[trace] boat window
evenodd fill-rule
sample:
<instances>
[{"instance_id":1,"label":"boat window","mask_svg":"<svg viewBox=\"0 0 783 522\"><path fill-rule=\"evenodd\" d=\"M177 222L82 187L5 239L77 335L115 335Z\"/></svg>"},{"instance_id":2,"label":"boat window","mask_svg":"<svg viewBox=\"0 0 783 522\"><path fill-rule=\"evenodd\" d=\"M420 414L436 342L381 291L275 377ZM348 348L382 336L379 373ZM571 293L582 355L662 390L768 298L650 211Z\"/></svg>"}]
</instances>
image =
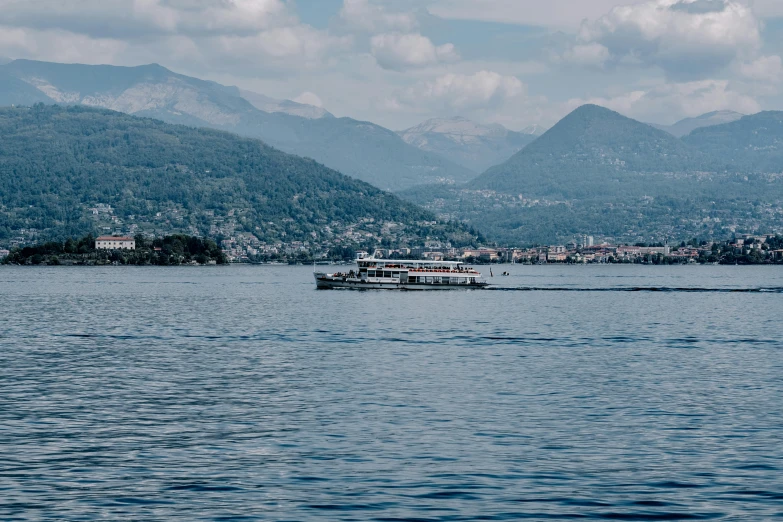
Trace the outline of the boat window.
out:
<instances>
[{"instance_id":1,"label":"boat window","mask_svg":"<svg viewBox=\"0 0 783 522\"><path fill-rule=\"evenodd\" d=\"M384 271L383 276L383 277L387 278L391 278L392 276L392 275L391 271Z\"/></svg>"}]
</instances>

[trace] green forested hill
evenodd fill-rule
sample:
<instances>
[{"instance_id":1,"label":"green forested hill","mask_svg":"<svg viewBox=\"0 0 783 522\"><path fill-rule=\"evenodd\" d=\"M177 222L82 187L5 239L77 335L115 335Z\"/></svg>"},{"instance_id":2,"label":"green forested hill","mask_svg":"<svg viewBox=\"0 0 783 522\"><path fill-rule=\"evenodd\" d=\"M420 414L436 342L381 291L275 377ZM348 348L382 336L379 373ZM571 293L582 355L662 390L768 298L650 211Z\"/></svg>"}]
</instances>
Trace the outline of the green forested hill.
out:
<instances>
[{"instance_id":1,"label":"green forested hill","mask_svg":"<svg viewBox=\"0 0 783 522\"><path fill-rule=\"evenodd\" d=\"M744 173L780 173L783 169L783 111L766 111L754 115L746 116L734 122L697 129L683 139L684 143L703 152L717 163L716 168L720 170L733 171Z\"/></svg>"},{"instance_id":2,"label":"green forested hill","mask_svg":"<svg viewBox=\"0 0 783 522\"><path fill-rule=\"evenodd\" d=\"M468 238L461 226L440 227L431 225L432 214L367 184L343 175L311 160L289 155L253 140L218 131L178 126L101 109L36 105L32 108L0 108L0 240L19 235L57 237L79 234L96 229L96 216L109 215L112 228L127 231L131 223L141 231L168 233L180 231L214 236L245 232L263 241L318 241L336 238L359 223L373 223L379 234L383 223L397 223L396 233L413 241L423 236Z\"/></svg>"},{"instance_id":3,"label":"green forested hill","mask_svg":"<svg viewBox=\"0 0 783 522\"><path fill-rule=\"evenodd\" d=\"M642 191L643 195L652 180L648 175L640 178L639 174L668 173L687 171L708 160L702 154L668 133L595 105L585 105L572 112L551 129L506 162L490 169L467 185L471 188L496 190L507 193L520 193L538 196L553 196L562 198L585 197L617 191L618 185L625 191Z\"/></svg>"}]
</instances>

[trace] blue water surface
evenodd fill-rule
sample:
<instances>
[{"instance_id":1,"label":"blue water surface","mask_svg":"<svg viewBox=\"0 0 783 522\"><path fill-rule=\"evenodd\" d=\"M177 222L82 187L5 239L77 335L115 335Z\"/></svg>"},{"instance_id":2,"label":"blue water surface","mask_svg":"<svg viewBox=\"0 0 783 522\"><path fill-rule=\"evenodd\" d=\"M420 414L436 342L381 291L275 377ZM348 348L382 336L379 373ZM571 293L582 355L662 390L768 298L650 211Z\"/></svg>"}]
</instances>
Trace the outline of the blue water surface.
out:
<instances>
[{"instance_id":1,"label":"blue water surface","mask_svg":"<svg viewBox=\"0 0 783 522\"><path fill-rule=\"evenodd\" d=\"M421 520L772 520L783 516L783 271L780 267L506 266L493 269L493 290L421 292L315 290L310 267L260 266L157 268L121 267L0 267L0 520Z\"/></svg>"}]
</instances>

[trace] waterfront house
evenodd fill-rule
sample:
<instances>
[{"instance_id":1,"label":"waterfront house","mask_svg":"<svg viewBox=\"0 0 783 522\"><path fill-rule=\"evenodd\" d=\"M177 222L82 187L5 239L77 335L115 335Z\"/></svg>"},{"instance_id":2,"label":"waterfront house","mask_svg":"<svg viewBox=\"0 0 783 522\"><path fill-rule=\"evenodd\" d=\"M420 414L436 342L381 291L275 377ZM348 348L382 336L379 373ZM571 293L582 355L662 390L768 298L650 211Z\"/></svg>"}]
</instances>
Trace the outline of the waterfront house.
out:
<instances>
[{"instance_id":1,"label":"waterfront house","mask_svg":"<svg viewBox=\"0 0 783 522\"><path fill-rule=\"evenodd\" d=\"M568 254L564 252L551 251L547 253L547 262L551 263L554 262L565 262L567 258Z\"/></svg>"},{"instance_id":2,"label":"waterfront house","mask_svg":"<svg viewBox=\"0 0 783 522\"><path fill-rule=\"evenodd\" d=\"M135 250L135 240L132 238L120 236L100 236L95 241L95 249L109 249L113 250L117 249L130 250Z\"/></svg>"}]
</instances>

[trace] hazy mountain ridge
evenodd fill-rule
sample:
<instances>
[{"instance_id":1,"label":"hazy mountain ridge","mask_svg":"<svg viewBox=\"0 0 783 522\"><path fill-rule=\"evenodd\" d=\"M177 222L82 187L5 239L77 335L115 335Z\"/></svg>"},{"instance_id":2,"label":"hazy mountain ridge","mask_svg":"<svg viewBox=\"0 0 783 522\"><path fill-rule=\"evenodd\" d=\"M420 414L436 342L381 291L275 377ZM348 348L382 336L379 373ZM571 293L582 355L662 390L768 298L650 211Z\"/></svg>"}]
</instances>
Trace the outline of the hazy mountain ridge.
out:
<instances>
[{"instance_id":1,"label":"hazy mountain ridge","mask_svg":"<svg viewBox=\"0 0 783 522\"><path fill-rule=\"evenodd\" d=\"M687 118L679 121L672 125L649 124L659 130L663 130L679 138L687 135L699 128L707 127L732 122L741 118L745 115L734 111L727 110L715 111L695 117Z\"/></svg>"},{"instance_id":2,"label":"hazy mountain ridge","mask_svg":"<svg viewBox=\"0 0 783 522\"><path fill-rule=\"evenodd\" d=\"M457 225L433 225L433 215L367 183L350 178L311 160L287 154L258 141L211 129L196 129L101 109L73 106L37 106L30 108L0 108L0 174L0 241L7 242L13 236L56 237L81 234L98 228L98 216L111 209L110 228L124 233L151 232L162 234L178 232L211 236L243 234L264 241L304 241L314 244L352 242L352 229L366 241L365 233L376 239L423 242L429 236L447 240L469 239L465 229ZM393 224L394 235L384 231L384 225Z\"/></svg>"},{"instance_id":3,"label":"hazy mountain ridge","mask_svg":"<svg viewBox=\"0 0 783 522\"><path fill-rule=\"evenodd\" d=\"M506 160L536 138L534 134L527 134L511 131L498 124L484 125L459 117L444 119L432 119L398 133L407 143L423 150L439 154L445 158L450 158L467 167L479 172L483 171Z\"/></svg>"},{"instance_id":4,"label":"hazy mountain ridge","mask_svg":"<svg viewBox=\"0 0 783 522\"><path fill-rule=\"evenodd\" d=\"M0 66L0 93L10 91L4 100L7 105L27 105L41 101L101 107L137 115L158 118L168 122L216 128L259 139L286 152L315 159L336 170L384 189L398 190L418 184L446 181L463 182L475 177L475 173L435 154L420 150L407 144L393 132L368 122L362 122L346 118L328 118L309 119L280 112L266 112L258 109L242 97L239 89L174 73L158 65L134 67L94 66L17 60L5 66ZM22 79L29 88L18 83Z\"/></svg>"},{"instance_id":5,"label":"hazy mountain ridge","mask_svg":"<svg viewBox=\"0 0 783 522\"><path fill-rule=\"evenodd\" d=\"M0 106L21 105L31 105L37 103L50 103L54 101L51 98L35 87L24 81L2 70L2 65L0 65Z\"/></svg>"},{"instance_id":6,"label":"hazy mountain ridge","mask_svg":"<svg viewBox=\"0 0 783 522\"><path fill-rule=\"evenodd\" d=\"M683 138L685 143L700 150L706 154L719 160L719 168L748 173L783 173L783 111L766 111L757 114L746 116L732 122L714 126L699 128Z\"/></svg>"},{"instance_id":7,"label":"hazy mountain ridge","mask_svg":"<svg viewBox=\"0 0 783 522\"><path fill-rule=\"evenodd\" d=\"M520 130L519 133L532 136L537 137L545 133L548 129L538 124L533 124L525 127Z\"/></svg>"},{"instance_id":8,"label":"hazy mountain ridge","mask_svg":"<svg viewBox=\"0 0 783 522\"><path fill-rule=\"evenodd\" d=\"M255 107L260 110L267 112L280 112L309 119L330 118L335 117L324 108L306 104L299 103L291 100L281 100L273 98L251 91L240 89L240 96L248 101Z\"/></svg>"}]
</instances>

